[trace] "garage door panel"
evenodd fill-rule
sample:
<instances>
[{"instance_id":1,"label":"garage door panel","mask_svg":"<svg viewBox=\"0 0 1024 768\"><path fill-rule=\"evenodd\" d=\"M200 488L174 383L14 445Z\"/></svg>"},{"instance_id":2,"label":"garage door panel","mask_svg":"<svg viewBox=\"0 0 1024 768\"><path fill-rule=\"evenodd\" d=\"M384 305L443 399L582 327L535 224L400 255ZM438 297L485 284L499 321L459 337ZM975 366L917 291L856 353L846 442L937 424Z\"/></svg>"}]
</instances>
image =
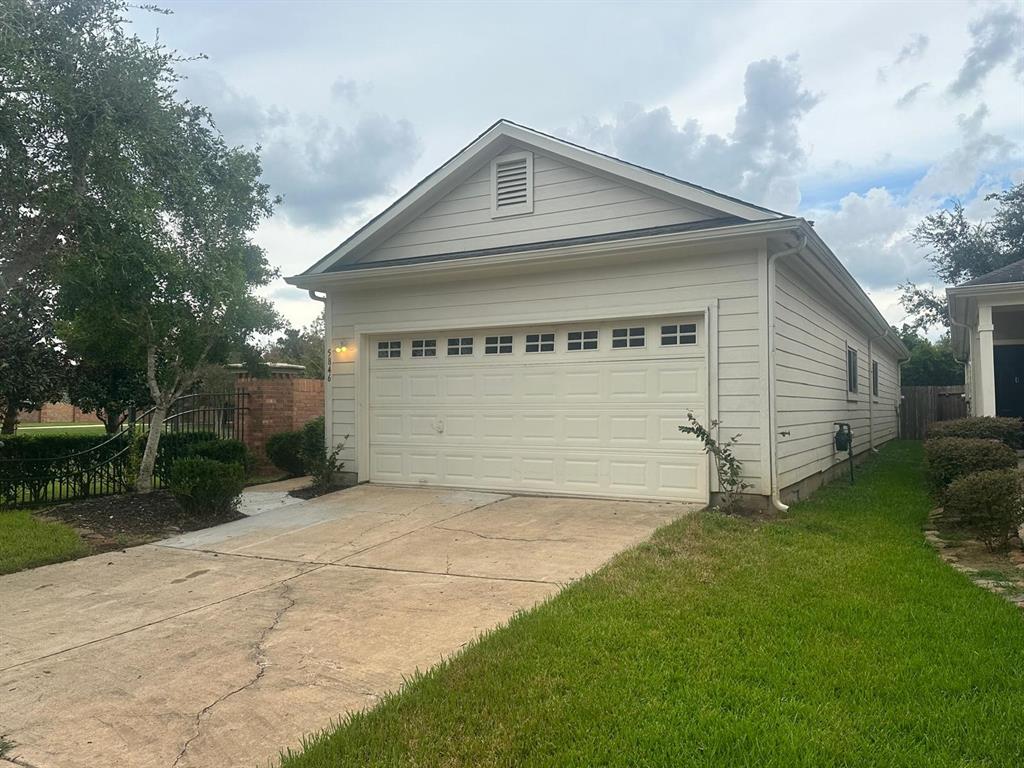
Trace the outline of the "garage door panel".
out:
<instances>
[{"instance_id":1,"label":"garage door panel","mask_svg":"<svg viewBox=\"0 0 1024 768\"><path fill-rule=\"evenodd\" d=\"M473 355L448 356L442 340L436 357L370 359L370 477L373 481L630 497L705 500L707 495L707 461L698 442L677 431L690 409L703 421L706 411L707 379L703 348L658 347L661 320L640 321L647 329L647 346L637 349L611 349L611 323L596 324L605 347L574 353L567 349L567 327L555 327L556 351L524 355L524 330L417 333L415 338L474 337ZM513 335L513 354L484 355L484 335ZM391 337L407 356L412 339Z\"/></svg>"}]
</instances>

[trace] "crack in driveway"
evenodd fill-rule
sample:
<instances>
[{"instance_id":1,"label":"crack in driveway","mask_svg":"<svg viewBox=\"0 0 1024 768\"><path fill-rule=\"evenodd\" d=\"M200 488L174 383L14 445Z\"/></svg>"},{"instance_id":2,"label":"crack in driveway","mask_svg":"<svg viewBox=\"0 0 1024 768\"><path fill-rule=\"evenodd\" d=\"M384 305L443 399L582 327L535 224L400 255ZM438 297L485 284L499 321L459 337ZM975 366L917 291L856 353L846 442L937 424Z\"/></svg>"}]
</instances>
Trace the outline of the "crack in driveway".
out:
<instances>
[{"instance_id":1,"label":"crack in driveway","mask_svg":"<svg viewBox=\"0 0 1024 768\"><path fill-rule=\"evenodd\" d=\"M469 529L447 527L435 524L432 527L443 531L464 533L472 535L482 539L503 541L537 543L543 542L566 543L572 542L572 539L558 538L545 538L541 537L535 538L517 537L513 537L483 534Z\"/></svg>"},{"instance_id":2,"label":"crack in driveway","mask_svg":"<svg viewBox=\"0 0 1024 768\"><path fill-rule=\"evenodd\" d=\"M268 667L265 644L271 633L277 628L286 612L295 606L297 601L290 594L291 585L285 582L281 587L281 597L286 600L286 604L276 611L272 620L260 634L253 645L252 649L253 659L257 666L257 670L255 674L249 681L219 697L199 711L194 717L194 734L185 741L171 767L176 768L184 757L192 743L202 735L204 718L208 718L213 709L223 702L239 693L255 686L264 676Z\"/></svg>"}]
</instances>

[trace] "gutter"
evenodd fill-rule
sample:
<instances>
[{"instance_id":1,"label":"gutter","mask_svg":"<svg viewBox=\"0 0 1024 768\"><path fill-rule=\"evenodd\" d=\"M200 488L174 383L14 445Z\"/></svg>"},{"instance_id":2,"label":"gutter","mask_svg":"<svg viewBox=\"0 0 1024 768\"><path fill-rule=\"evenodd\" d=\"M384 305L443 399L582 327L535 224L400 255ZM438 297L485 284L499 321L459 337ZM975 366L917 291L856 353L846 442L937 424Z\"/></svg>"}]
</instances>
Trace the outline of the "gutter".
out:
<instances>
[{"instance_id":1,"label":"gutter","mask_svg":"<svg viewBox=\"0 0 1024 768\"><path fill-rule=\"evenodd\" d=\"M808 240L806 234L801 234L799 243L795 246L769 255L767 259L768 315L768 332L769 336L768 353L769 378L768 383L770 452L769 458L771 489L771 501L774 508L781 512L786 512L790 508L781 501L778 472L777 405L775 400L776 384L776 265L780 259L799 254L806 248Z\"/></svg>"}]
</instances>

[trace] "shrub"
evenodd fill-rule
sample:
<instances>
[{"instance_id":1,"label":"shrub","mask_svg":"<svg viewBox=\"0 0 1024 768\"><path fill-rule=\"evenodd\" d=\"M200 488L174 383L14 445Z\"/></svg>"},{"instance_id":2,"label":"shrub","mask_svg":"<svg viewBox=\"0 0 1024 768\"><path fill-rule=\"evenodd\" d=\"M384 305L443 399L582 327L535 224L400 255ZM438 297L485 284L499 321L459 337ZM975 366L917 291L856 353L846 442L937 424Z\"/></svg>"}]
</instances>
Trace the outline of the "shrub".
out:
<instances>
[{"instance_id":1,"label":"shrub","mask_svg":"<svg viewBox=\"0 0 1024 768\"><path fill-rule=\"evenodd\" d=\"M240 494L244 487L244 469L240 464L226 463L207 458L190 457L177 459L172 465L170 475L170 489L187 514L194 517L222 517L236 510Z\"/></svg>"},{"instance_id":2,"label":"shrub","mask_svg":"<svg viewBox=\"0 0 1024 768\"><path fill-rule=\"evenodd\" d=\"M232 439L218 439L195 444L191 449L189 455L193 457L206 458L229 464L239 464L245 468L249 467L249 458L245 443Z\"/></svg>"},{"instance_id":3,"label":"shrub","mask_svg":"<svg viewBox=\"0 0 1024 768\"><path fill-rule=\"evenodd\" d=\"M0 460L57 459L87 450L111 439L112 435L83 435L61 434L48 435L18 434L0 436Z\"/></svg>"},{"instance_id":4,"label":"shrub","mask_svg":"<svg viewBox=\"0 0 1024 768\"><path fill-rule=\"evenodd\" d=\"M977 472L962 476L952 481L946 491L945 514L978 536L990 550L1005 546L1024 521L1024 471L1009 469L997 469Z\"/></svg>"},{"instance_id":5,"label":"shrub","mask_svg":"<svg viewBox=\"0 0 1024 768\"><path fill-rule=\"evenodd\" d=\"M318 417L306 423L300 430L302 442L300 449L306 466L305 471L309 474L313 468L313 464L318 462L325 450L325 417Z\"/></svg>"},{"instance_id":6,"label":"shrub","mask_svg":"<svg viewBox=\"0 0 1024 768\"><path fill-rule=\"evenodd\" d=\"M995 440L952 437L928 439L925 443L926 465L926 475L930 490L937 498L942 499L944 492L951 482L961 476L985 470L1012 469L1017 466L1017 457L1015 451L1005 444Z\"/></svg>"},{"instance_id":7,"label":"shrub","mask_svg":"<svg viewBox=\"0 0 1024 768\"><path fill-rule=\"evenodd\" d=\"M218 440L217 433L210 431L195 431L193 432L167 432L161 436L154 468L154 475L163 482L169 481L171 467L178 459L188 457L197 444ZM142 433L137 436L140 457L144 452L148 434Z\"/></svg>"},{"instance_id":8,"label":"shrub","mask_svg":"<svg viewBox=\"0 0 1024 768\"><path fill-rule=\"evenodd\" d=\"M305 463L302 450L303 444L303 437L300 431L290 431L275 434L269 437L265 446L266 453L271 462L279 469L291 476L300 476L305 474Z\"/></svg>"},{"instance_id":9,"label":"shrub","mask_svg":"<svg viewBox=\"0 0 1024 768\"><path fill-rule=\"evenodd\" d=\"M1004 417L973 417L940 422L936 422L929 425L929 438L950 437L992 439L998 440L1015 449L1024 448L1024 419Z\"/></svg>"},{"instance_id":10,"label":"shrub","mask_svg":"<svg viewBox=\"0 0 1024 768\"><path fill-rule=\"evenodd\" d=\"M729 512L738 502L740 494L752 485L743 480L742 463L733 453L741 435L735 434L722 443L712 435L710 429L719 432L720 421L712 419L707 429L698 421L692 411L687 413L688 425L678 427L680 432L695 436L702 444L705 453L712 457L719 483L720 505L722 511Z\"/></svg>"}]
</instances>

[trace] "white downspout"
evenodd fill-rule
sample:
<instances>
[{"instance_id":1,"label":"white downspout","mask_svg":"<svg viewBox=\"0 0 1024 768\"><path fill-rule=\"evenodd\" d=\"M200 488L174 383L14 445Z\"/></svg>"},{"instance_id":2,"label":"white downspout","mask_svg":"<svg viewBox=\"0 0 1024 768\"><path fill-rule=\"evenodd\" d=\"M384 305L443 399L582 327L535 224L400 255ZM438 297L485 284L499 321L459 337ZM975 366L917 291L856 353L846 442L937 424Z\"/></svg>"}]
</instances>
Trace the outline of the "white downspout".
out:
<instances>
[{"instance_id":1,"label":"white downspout","mask_svg":"<svg viewBox=\"0 0 1024 768\"><path fill-rule=\"evenodd\" d=\"M968 325L955 320L952 315L952 311L950 308L948 314L951 325L961 327L968 334L967 338L968 344L968 352L970 349L970 339L971 329ZM963 366L965 398L968 390L968 374L967 361L959 360L954 353L952 356L955 362ZM968 400L968 404L973 405L972 400ZM952 336L950 339L950 345L952 348ZM973 384L970 389L973 396ZM975 415L972 411L968 415Z\"/></svg>"},{"instance_id":2,"label":"white downspout","mask_svg":"<svg viewBox=\"0 0 1024 768\"><path fill-rule=\"evenodd\" d=\"M775 311L776 297L776 262L780 259L801 253L807 244L807 236L801 233L799 245L771 254L767 257L768 321L768 331L769 335L768 356L769 377L768 386L770 454L769 458L771 489L771 499L773 507L780 512L786 512L789 508L781 500L778 475L778 464L776 386L776 315Z\"/></svg>"}]
</instances>

